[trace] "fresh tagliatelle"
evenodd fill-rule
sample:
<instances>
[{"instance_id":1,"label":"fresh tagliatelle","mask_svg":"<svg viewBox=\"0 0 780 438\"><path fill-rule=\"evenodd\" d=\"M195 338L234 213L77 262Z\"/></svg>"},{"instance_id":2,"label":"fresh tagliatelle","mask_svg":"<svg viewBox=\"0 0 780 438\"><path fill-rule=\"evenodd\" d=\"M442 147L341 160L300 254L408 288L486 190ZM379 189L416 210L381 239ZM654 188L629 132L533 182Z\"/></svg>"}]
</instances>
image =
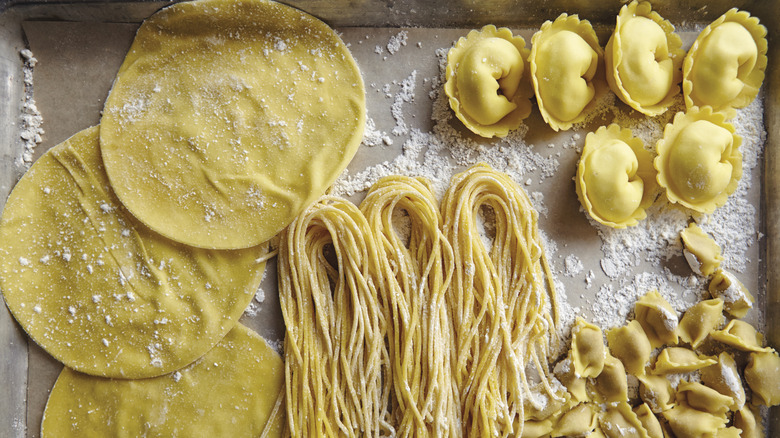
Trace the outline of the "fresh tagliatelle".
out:
<instances>
[{"instance_id":1,"label":"fresh tagliatelle","mask_svg":"<svg viewBox=\"0 0 780 438\"><path fill-rule=\"evenodd\" d=\"M350 201L326 196L299 216L281 235L278 272L281 308L286 325L285 354L286 398L288 426L292 436L357 436L376 437L390 434L388 402L389 397L388 354L385 345L386 323L379 299L378 282L373 278L378 269L378 253L370 237L372 233L362 213Z\"/></svg>"},{"instance_id":2,"label":"fresh tagliatelle","mask_svg":"<svg viewBox=\"0 0 780 438\"><path fill-rule=\"evenodd\" d=\"M459 392L463 415L463 432L465 436L521 436L527 403L531 410L541 409L532 393L539 392L553 400L561 398L548 369L549 358L558 341L556 328L558 317L553 281L538 228L538 215L524 191L506 175L496 171L484 164L478 164L453 178L441 206L444 223L444 233L452 245L455 258L455 273L447 297L453 320L455 356L452 372ZM483 242L479 226L494 234L491 243Z\"/></svg>"},{"instance_id":3,"label":"fresh tagliatelle","mask_svg":"<svg viewBox=\"0 0 780 438\"><path fill-rule=\"evenodd\" d=\"M393 424L396 428L396 436L441 437L461 437L460 404L451 376L450 355L452 350L451 321L444 297L454 269L452 248L441 230L441 215L429 181L403 176L389 176L378 181L371 189L360 206L368 221L379 256L382 300L387 320L387 340L392 372L392 387L391 404Z\"/></svg>"}]
</instances>

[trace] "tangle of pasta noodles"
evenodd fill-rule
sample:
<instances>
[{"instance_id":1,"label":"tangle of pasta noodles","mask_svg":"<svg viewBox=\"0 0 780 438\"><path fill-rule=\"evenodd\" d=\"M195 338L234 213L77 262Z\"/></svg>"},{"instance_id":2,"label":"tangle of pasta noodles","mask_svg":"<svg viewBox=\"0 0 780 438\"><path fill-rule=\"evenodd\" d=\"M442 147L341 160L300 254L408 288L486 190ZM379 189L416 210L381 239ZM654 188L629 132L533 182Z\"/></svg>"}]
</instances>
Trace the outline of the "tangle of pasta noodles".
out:
<instances>
[{"instance_id":1,"label":"tangle of pasta noodles","mask_svg":"<svg viewBox=\"0 0 780 438\"><path fill-rule=\"evenodd\" d=\"M375 245L379 253L381 283L380 287L387 320L387 339L391 364L393 393L391 400L393 424L396 428L396 436L443 437L461 437L459 400L451 376L451 324L445 300L445 293L454 270L452 249L441 230L441 216L429 180L400 176L390 176L380 180L372 186L361 206L372 231ZM398 226L399 217L406 214L409 227Z\"/></svg>"},{"instance_id":2,"label":"tangle of pasta noodles","mask_svg":"<svg viewBox=\"0 0 780 438\"><path fill-rule=\"evenodd\" d=\"M391 433L388 406L390 387L388 354L385 346L386 322L378 300L379 292L374 275L378 269L378 253L370 238L371 231L362 213L349 201L326 196L296 219L281 235L278 265L280 301L286 327L285 350L286 406L288 425L292 436L358 436L377 437ZM333 266L327 257L330 251L335 261Z\"/></svg>"},{"instance_id":3,"label":"tangle of pasta noodles","mask_svg":"<svg viewBox=\"0 0 780 438\"><path fill-rule=\"evenodd\" d=\"M537 223L538 216L524 191L506 175L496 171L484 164L478 164L453 178L442 202L443 229L452 246L455 257L455 274L447 296L454 327L454 342L453 377L457 385L462 406L464 436L521 436L525 417L524 402L534 403L528 369L534 369L540 386L550 398L559 399L548 367L550 350L557 345L557 324L558 314L551 272L543 249ZM492 212L494 228L492 246L482 242L479 230L480 209Z\"/></svg>"}]
</instances>

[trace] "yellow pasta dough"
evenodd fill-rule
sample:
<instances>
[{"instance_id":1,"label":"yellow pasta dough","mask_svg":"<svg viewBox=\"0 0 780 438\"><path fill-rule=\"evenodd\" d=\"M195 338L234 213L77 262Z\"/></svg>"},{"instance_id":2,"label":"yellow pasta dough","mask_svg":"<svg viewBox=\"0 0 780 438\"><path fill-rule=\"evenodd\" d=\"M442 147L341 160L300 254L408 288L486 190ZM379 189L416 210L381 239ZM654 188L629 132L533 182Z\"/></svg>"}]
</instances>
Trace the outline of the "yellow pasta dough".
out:
<instances>
[{"instance_id":1,"label":"yellow pasta dough","mask_svg":"<svg viewBox=\"0 0 780 438\"><path fill-rule=\"evenodd\" d=\"M741 320L731 320L724 329L714 331L709 335L715 340L726 344L743 351L761 352L772 351L771 347L763 347L764 341L763 335L756 330L753 326L746 322Z\"/></svg>"},{"instance_id":2,"label":"yellow pasta dough","mask_svg":"<svg viewBox=\"0 0 780 438\"><path fill-rule=\"evenodd\" d=\"M621 327L612 329L607 331L607 340L611 354L621 360L627 372L636 376L644 374L645 368L649 362L652 349L650 342L647 337L639 322L634 320Z\"/></svg>"},{"instance_id":3,"label":"yellow pasta dough","mask_svg":"<svg viewBox=\"0 0 780 438\"><path fill-rule=\"evenodd\" d=\"M702 383L728 397L733 401L728 408L734 411L741 409L744 405L746 400L746 395L742 384L742 380L738 370L737 365L732 355L724 351L719 354L717 363L701 370L701 375Z\"/></svg>"},{"instance_id":4,"label":"yellow pasta dough","mask_svg":"<svg viewBox=\"0 0 780 438\"><path fill-rule=\"evenodd\" d=\"M733 405L733 399L726 395L720 393L714 389L697 382L691 382L681 381L677 388L676 401L680 404L684 404L698 410L707 412L717 416L724 416L729 411L729 407Z\"/></svg>"},{"instance_id":5,"label":"yellow pasta dough","mask_svg":"<svg viewBox=\"0 0 780 438\"><path fill-rule=\"evenodd\" d=\"M556 364L553 371L556 377L566 388L570 395L571 399L576 402L584 402L590 400L587 390L587 379L576 374L571 356L571 350L566 358Z\"/></svg>"},{"instance_id":6,"label":"yellow pasta dough","mask_svg":"<svg viewBox=\"0 0 780 438\"><path fill-rule=\"evenodd\" d=\"M241 248L256 245L271 238L325 191L351 160L361 140L365 122L365 94L361 75L347 48L334 31L320 21L296 9L266 0L201 0L176 4L153 15L140 27L106 101L100 133L101 148L109 178L119 198L133 214L152 229L176 241L204 248Z\"/></svg>"},{"instance_id":7,"label":"yellow pasta dough","mask_svg":"<svg viewBox=\"0 0 780 438\"><path fill-rule=\"evenodd\" d=\"M628 392L627 375L624 367L621 361L607 353L602 372L594 379L594 387L602 402L607 403L624 402L628 402Z\"/></svg>"},{"instance_id":8,"label":"yellow pasta dough","mask_svg":"<svg viewBox=\"0 0 780 438\"><path fill-rule=\"evenodd\" d=\"M610 438L647 438L647 433L644 428L642 423L628 403L624 401L610 406L606 410L602 415L600 419L601 429L606 436Z\"/></svg>"},{"instance_id":9,"label":"yellow pasta dough","mask_svg":"<svg viewBox=\"0 0 780 438\"><path fill-rule=\"evenodd\" d=\"M351 202L327 195L305 211L281 234L278 261L279 297L286 328L285 345L285 369L287 422L292 436L359 436L376 437L388 434L392 428L388 403L391 380L387 348L385 342L387 318L380 302L378 271L379 255L371 237L373 232L363 214ZM328 258L327 252L332 253L335 265Z\"/></svg>"},{"instance_id":10,"label":"yellow pasta dough","mask_svg":"<svg viewBox=\"0 0 780 438\"><path fill-rule=\"evenodd\" d=\"M533 95L527 63L530 50L525 47L525 42L522 37L513 35L510 29L487 25L479 31L473 30L465 37L459 39L455 46L449 52L447 58L446 81L444 87L451 108L468 129L483 137L505 137L510 131L518 128L523 120L528 117L531 111L530 99Z\"/></svg>"},{"instance_id":11,"label":"yellow pasta dough","mask_svg":"<svg viewBox=\"0 0 780 438\"><path fill-rule=\"evenodd\" d=\"M598 376L602 371L607 353L604 345L602 332L600 328L590 323L579 317L578 316L572 329L572 334L571 357L574 367L575 375L585 378Z\"/></svg>"},{"instance_id":12,"label":"yellow pasta dough","mask_svg":"<svg viewBox=\"0 0 780 438\"><path fill-rule=\"evenodd\" d=\"M767 62L767 51L766 28L759 24L759 20L744 11L739 11L735 8L728 11L704 29L694 42L685 58L683 66L683 90L687 107L709 105L716 111L724 111L730 118L736 114L733 108L740 108L748 105L756 96L763 81Z\"/></svg>"},{"instance_id":13,"label":"yellow pasta dough","mask_svg":"<svg viewBox=\"0 0 780 438\"><path fill-rule=\"evenodd\" d=\"M284 385L284 368L281 358L260 336L240 324L232 330L212 349L196 362L174 373L143 380L114 380L82 374L65 367L51 392L44 414L41 432L41 438L93 437L133 437L148 436L171 437L261 436L282 437L284 425L283 408L280 409Z\"/></svg>"},{"instance_id":14,"label":"yellow pasta dough","mask_svg":"<svg viewBox=\"0 0 780 438\"><path fill-rule=\"evenodd\" d=\"M765 436L763 430L760 412L756 412L756 408L746 405L734 413L733 425L741 430L741 438L761 438Z\"/></svg>"},{"instance_id":15,"label":"yellow pasta dough","mask_svg":"<svg viewBox=\"0 0 780 438\"><path fill-rule=\"evenodd\" d=\"M742 282L739 281L735 275L723 269L719 269L714 274L709 284L708 289L713 298L720 298L724 302L723 306L724 310L736 318L743 318L753 306L754 298Z\"/></svg>"},{"instance_id":16,"label":"yellow pasta dough","mask_svg":"<svg viewBox=\"0 0 780 438\"><path fill-rule=\"evenodd\" d=\"M694 272L709 278L718 268L723 259L720 246L695 223L690 223L680 234L684 249L683 250L684 256Z\"/></svg>"},{"instance_id":17,"label":"yellow pasta dough","mask_svg":"<svg viewBox=\"0 0 780 438\"><path fill-rule=\"evenodd\" d=\"M681 70L684 54L680 37L674 33L674 26L653 10L649 1L634 1L622 7L616 21L615 29L605 49L606 77L611 89L626 104L648 116L655 116L664 113L674 101L674 97L679 93L679 85L682 75Z\"/></svg>"},{"instance_id":18,"label":"yellow pasta dough","mask_svg":"<svg viewBox=\"0 0 780 438\"><path fill-rule=\"evenodd\" d=\"M716 360L708 356L699 355L692 350L682 347L667 347L657 356L653 371L656 374L680 373L694 371L715 364Z\"/></svg>"},{"instance_id":19,"label":"yellow pasta dough","mask_svg":"<svg viewBox=\"0 0 780 438\"><path fill-rule=\"evenodd\" d=\"M744 371L744 377L753 392L753 403L769 406L775 406L780 405L780 357L776 351L770 352L754 352L750 353L749 361L747 366Z\"/></svg>"},{"instance_id":20,"label":"yellow pasta dough","mask_svg":"<svg viewBox=\"0 0 780 438\"><path fill-rule=\"evenodd\" d=\"M260 284L267 248L263 246L237 251L204 250L176 243L150 230L134 218L116 198L104 170L99 149L97 126L80 132L43 155L18 183L8 201L0 225L0 285L9 308L27 333L51 355L73 369L92 375L122 378L140 378L158 376L181 368L204 354L232 329Z\"/></svg>"},{"instance_id":21,"label":"yellow pasta dough","mask_svg":"<svg viewBox=\"0 0 780 438\"><path fill-rule=\"evenodd\" d=\"M529 61L532 82L540 111L546 123L556 131L570 129L573 124L583 121L596 104L598 98L605 90L606 86L601 65L603 53L594 30L588 20L580 20L577 15L568 15L564 12L554 22L546 21L532 38L532 47Z\"/></svg>"},{"instance_id":22,"label":"yellow pasta dough","mask_svg":"<svg viewBox=\"0 0 780 438\"><path fill-rule=\"evenodd\" d=\"M550 436L554 438L563 437L568 437L585 436L592 432L598 425L597 407L588 403L581 403L562 415L555 427Z\"/></svg>"},{"instance_id":23,"label":"yellow pasta dough","mask_svg":"<svg viewBox=\"0 0 780 438\"><path fill-rule=\"evenodd\" d=\"M718 298L701 301L691 307L684 313L679 325L679 335L681 340L690 344L693 349L697 349L711 332L718 328L723 320L722 309L723 311L723 300Z\"/></svg>"},{"instance_id":24,"label":"yellow pasta dough","mask_svg":"<svg viewBox=\"0 0 780 438\"><path fill-rule=\"evenodd\" d=\"M645 430L647 434L648 438L664 438L663 429L658 419L650 408L646 403L644 403L632 409Z\"/></svg>"},{"instance_id":25,"label":"yellow pasta dough","mask_svg":"<svg viewBox=\"0 0 780 438\"><path fill-rule=\"evenodd\" d=\"M630 129L622 129L615 123L587 135L584 148L577 168L576 187L579 200L590 216L601 224L616 228L622 228L635 225L646 216L645 209L652 204L657 193L656 174L652 162L652 158L640 139L633 137Z\"/></svg>"},{"instance_id":26,"label":"yellow pasta dough","mask_svg":"<svg viewBox=\"0 0 780 438\"><path fill-rule=\"evenodd\" d=\"M673 122L665 127L663 138L658 141L656 147L658 155L654 160L654 165L658 173L658 182L666 191L666 195L670 202L678 203L697 212L711 213L718 207L724 205L729 195L735 191L738 183L742 176L742 156L739 150L741 138L735 134L735 128L724 121L724 115L717 113L713 114L710 107L699 108L695 107L689 109L687 113L677 113Z\"/></svg>"},{"instance_id":27,"label":"yellow pasta dough","mask_svg":"<svg viewBox=\"0 0 780 438\"><path fill-rule=\"evenodd\" d=\"M635 319L639 322L648 338L653 349L664 345L675 345L678 341L678 327L679 323L677 313L668 302L661 296L659 292L654 290L648 292L639 299L635 305Z\"/></svg>"},{"instance_id":28,"label":"yellow pasta dough","mask_svg":"<svg viewBox=\"0 0 780 438\"><path fill-rule=\"evenodd\" d=\"M648 405L653 412L659 413L669 409L674 406L674 392L668 379L664 376L659 376L651 374L646 374L637 377L640 383L639 392L640 397L643 402Z\"/></svg>"},{"instance_id":29,"label":"yellow pasta dough","mask_svg":"<svg viewBox=\"0 0 780 438\"><path fill-rule=\"evenodd\" d=\"M668 421L669 426L677 437L713 437L721 429L725 428L727 420L725 416L717 416L710 413L698 410L684 404L678 404L677 406L663 413L664 418Z\"/></svg>"}]
</instances>

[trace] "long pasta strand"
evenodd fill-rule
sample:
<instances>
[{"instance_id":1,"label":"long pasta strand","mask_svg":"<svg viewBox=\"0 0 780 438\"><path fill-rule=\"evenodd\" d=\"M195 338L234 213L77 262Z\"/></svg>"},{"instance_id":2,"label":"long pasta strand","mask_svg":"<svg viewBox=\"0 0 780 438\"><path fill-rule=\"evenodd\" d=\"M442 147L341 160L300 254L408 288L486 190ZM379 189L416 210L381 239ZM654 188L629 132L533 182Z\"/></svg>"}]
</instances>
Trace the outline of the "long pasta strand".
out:
<instances>
[{"instance_id":1,"label":"long pasta strand","mask_svg":"<svg viewBox=\"0 0 780 438\"><path fill-rule=\"evenodd\" d=\"M463 413L463 428L465 436L519 436L522 432L524 417L524 402L531 390L526 371L528 364L537 369L542 386L551 398L559 397L550 385L551 377L547 366L549 350L557 344L557 324L558 314L552 277L538 230L538 214L533 208L525 192L506 175L495 171L485 164L479 164L454 177L442 202L443 230L452 245L455 256L455 275L447 298L453 320L455 346L453 364L453 376L459 391ZM479 210L489 206L494 216L495 236L489 249L480 237L478 226Z\"/></svg>"},{"instance_id":2,"label":"long pasta strand","mask_svg":"<svg viewBox=\"0 0 780 438\"><path fill-rule=\"evenodd\" d=\"M387 325L378 300L377 281L373 278L378 268L378 254L370 238L371 231L362 213L350 202L334 197L325 197L300 216L283 232L280 240L278 274L281 307L286 327L285 350L286 400L288 426L292 436L359 436L376 437L393 433L389 422L388 401L390 389L388 354L384 342ZM330 250L335 260L333 266L327 257Z\"/></svg>"},{"instance_id":3,"label":"long pasta strand","mask_svg":"<svg viewBox=\"0 0 780 438\"><path fill-rule=\"evenodd\" d=\"M387 337L392 368L393 393L392 400L393 421L399 437L457 437L461 435L459 402L451 375L450 356L452 347L450 319L445 301L445 293L454 269L452 248L441 231L441 215L428 180L400 176L381 178L371 189L360 207L369 223L380 258L381 283L380 290L386 307ZM394 218L403 214L408 215L409 226L408 235L400 235L394 223Z\"/></svg>"}]
</instances>

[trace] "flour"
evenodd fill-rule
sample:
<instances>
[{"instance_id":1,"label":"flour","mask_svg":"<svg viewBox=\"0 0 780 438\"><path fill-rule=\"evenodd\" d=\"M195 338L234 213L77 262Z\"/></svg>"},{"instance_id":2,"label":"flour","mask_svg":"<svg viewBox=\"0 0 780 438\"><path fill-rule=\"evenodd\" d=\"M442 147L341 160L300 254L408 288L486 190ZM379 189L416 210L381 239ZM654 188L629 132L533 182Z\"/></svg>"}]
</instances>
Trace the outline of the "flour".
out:
<instances>
[{"instance_id":1,"label":"flour","mask_svg":"<svg viewBox=\"0 0 780 438\"><path fill-rule=\"evenodd\" d=\"M33 79L33 70L38 61L30 50L25 49L20 52L23 62L24 101L22 106L20 138L22 139L24 148L21 156L17 158L16 162L17 166L26 170L30 167L33 161L36 146L42 142L42 135L45 133L42 127L43 121L40 111L37 108L33 93L34 80Z\"/></svg>"}]
</instances>

